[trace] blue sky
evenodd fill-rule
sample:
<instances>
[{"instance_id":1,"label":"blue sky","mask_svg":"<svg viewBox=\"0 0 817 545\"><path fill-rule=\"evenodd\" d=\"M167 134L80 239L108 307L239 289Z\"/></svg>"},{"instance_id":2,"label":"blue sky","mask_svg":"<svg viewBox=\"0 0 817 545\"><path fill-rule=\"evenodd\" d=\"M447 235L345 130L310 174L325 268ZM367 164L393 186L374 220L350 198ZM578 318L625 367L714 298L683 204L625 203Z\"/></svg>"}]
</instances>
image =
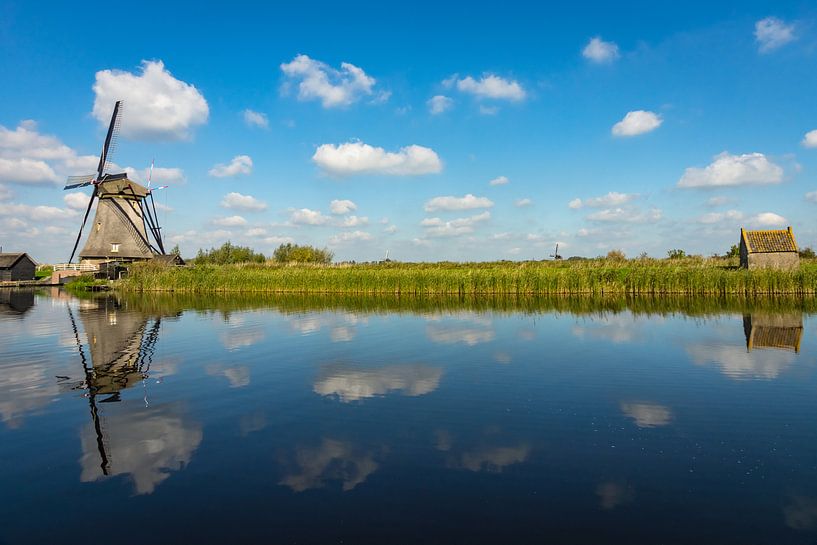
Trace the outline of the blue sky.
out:
<instances>
[{"instance_id":1,"label":"blue sky","mask_svg":"<svg viewBox=\"0 0 817 545\"><path fill-rule=\"evenodd\" d=\"M739 228L794 227L801 246L817 244L817 61L817 6L807 2L687 3L656 7L654 2L549 8L517 3L465 10L424 2L397 7L361 2L352 9L336 3L277 6L237 2L215 9L195 4L144 3L138 7L117 4L1 2L0 11L0 243L5 251L26 250L42 261L67 260L87 193L61 191L65 175L92 173L114 100L125 99L122 138L114 162L142 181L152 158L156 160L155 182L171 186L157 195L168 246L178 243L186 256L229 239L268 253L284 240L330 247L338 259L375 260L387 254L399 260L545 259L558 241L562 255L596 256L620 247L629 255L663 256L671 247L704 254L724 251L738 240Z\"/></svg>"}]
</instances>

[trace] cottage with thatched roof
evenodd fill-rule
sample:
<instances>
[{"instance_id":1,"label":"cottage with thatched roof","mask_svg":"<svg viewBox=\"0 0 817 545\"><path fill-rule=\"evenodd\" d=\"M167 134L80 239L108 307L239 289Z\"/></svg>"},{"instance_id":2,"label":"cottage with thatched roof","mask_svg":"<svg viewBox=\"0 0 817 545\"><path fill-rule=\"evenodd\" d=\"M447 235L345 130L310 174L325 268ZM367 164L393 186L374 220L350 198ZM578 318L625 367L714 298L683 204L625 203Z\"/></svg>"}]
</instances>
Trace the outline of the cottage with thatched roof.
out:
<instances>
[{"instance_id":1,"label":"cottage with thatched roof","mask_svg":"<svg viewBox=\"0 0 817 545\"><path fill-rule=\"evenodd\" d=\"M9 281L32 280L35 278L35 274L37 263L26 253L0 253L0 281Z\"/></svg>"},{"instance_id":2,"label":"cottage with thatched roof","mask_svg":"<svg viewBox=\"0 0 817 545\"><path fill-rule=\"evenodd\" d=\"M740 266L748 269L769 268L788 270L798 269L799 265L799 256L797 244L791 226L784 230L758 230L752 231L741 228L740 253Z\"/></svg>"}]
</instances>

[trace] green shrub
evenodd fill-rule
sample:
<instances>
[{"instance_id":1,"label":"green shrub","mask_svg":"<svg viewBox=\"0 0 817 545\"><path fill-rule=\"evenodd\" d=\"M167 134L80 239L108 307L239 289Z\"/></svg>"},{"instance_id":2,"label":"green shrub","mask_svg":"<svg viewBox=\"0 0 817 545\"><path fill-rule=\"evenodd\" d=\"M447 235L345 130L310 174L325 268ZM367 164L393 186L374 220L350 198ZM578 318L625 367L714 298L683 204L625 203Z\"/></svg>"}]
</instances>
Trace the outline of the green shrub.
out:
<instances>
[{"instance_id":1,"label":"green shrub","mask_svg":"<svg viewBox=\"0 0 817 545\"><path fill-rule=\"evenodd\" d=\"M199 249L198 253L193 261L196 265L207 264L213 264L220 265L242 263L264 263L266 259L264 255L256 252L249 247L245 247L233 245L228 241L219 248L212 248L208 250Z\"/></svg>"},{"instance_id":2,"label":"green shrub","mask_svg":"<svg viewBox=\"0 0 817 545\"><path fill-rule=\"evenodd\" d=\"M273 260L278 263L305 263L328 264L332 262L334 255L332 252L326 249L320 249L306 245L298 245L287 243L279 246L273 253Z\"/></svg>"}]
</instances>

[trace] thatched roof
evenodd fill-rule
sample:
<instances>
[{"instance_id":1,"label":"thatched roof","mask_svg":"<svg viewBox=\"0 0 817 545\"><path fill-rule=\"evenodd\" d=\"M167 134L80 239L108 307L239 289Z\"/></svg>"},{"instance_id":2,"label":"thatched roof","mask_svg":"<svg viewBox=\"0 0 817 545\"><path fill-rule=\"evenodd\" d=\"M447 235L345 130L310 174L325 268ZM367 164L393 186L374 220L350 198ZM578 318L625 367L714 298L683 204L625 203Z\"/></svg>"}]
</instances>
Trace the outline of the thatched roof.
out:
<instances>
[{"instance_id":1,"label":"thatched roof","mask_svg":"<svg viewBox=\"0 0 817 545\"><path fill-rule=\"evenodd\" d=\"M0 269L5 269L12 268L18 261L24 257L28 258L30 261L36 265L36 261L35 261L26 253L0 253Z\"/></svg>"},{"instance_id":2,"label":"thatched roof","mask_svg":"<svg viewBox=\"0 0 817 545\"><path fill-rule=\"evenodd\" d=\"M797 252L798 249L791 226L787 229L783 230L741 230L742 239L749 253L766 253Z\"/></svg>"}]
</instances>

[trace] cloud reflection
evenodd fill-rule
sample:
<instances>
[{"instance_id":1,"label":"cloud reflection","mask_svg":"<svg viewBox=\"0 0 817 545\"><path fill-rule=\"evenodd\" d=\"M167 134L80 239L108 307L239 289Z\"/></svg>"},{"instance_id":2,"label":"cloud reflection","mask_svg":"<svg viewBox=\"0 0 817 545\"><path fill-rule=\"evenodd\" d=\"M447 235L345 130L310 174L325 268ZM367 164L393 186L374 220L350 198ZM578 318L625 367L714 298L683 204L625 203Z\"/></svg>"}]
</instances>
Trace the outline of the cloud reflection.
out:
<instances>
[{"instance_id":1,"label":"cloud reflection","mask_svg":"<svg viewBox=\"0 0 817 545\"><path fill-rule=\"evenodd\" d=\"M791 503L784 507L784 513L786 525L795 530L808 530L813 528L817 522L817 500L807 497L794 494L791 498Z\"/></svg>"},{"instance_id":2,"label":"cloud reflection","mask_svg":"<svg viewBox=\"0 0 817 545\"><path fill-rule=\"evenodd\" d=\"M664 426L670 423L672 419L672 414L671 409L663 405L648 403L621 403L620 408L625 415L633 419L638 427L643 428L648 428Z\"/></svg>"},{"instance_id":3,"label":"cloud reflection","mask_svg":"<svg viewBox=\"0 0 817 545\"><path fill-rule=\"evenodd\" d=\"M21 427L23 415L36 411L44 407L57 397L59 390L52 377L47 376L45 365L28 361L17 364L0 364L0 418L10 428Z\"/></svg>"},{"instance_id":4,"label":"cloud reflection","mask_svg":"<svg viewBox=\"0 0 817 545\"><path fill-rule=\"evenodd\" d=\"M356 449L350 442L324 438L320 446L312 448L308 447L299 447L294 454L294 458L290 463L293 467L292 471L285 475L278 483L289 488L296 492L301 492L312 489L322 488L334 481L341 481L343 491L350 491L365 481L379 466L375 460L373 452Z\"/></svg>"},{"instance_id":5,"label":"cloud reflection","mask_svg":"<svg viewBox=\"0 0 817 545\"><path fill-rule=\"evenodd\" d=\"M324 396L337 396L342 402L347 403L377 396L382 396L393 391L398 391L407 396L418 396L430 393L438 388L442 373L442 369L420 364L391 365L380 368L361 368L345 364L334 364L326 366L322 369L313 386L314 392Z\"/></svg>"},{"instance_id":6,"label":"cloud reflection","mask_svg":"<svg viewBox=\"0 0 817 545\"><path fill-rule=\"evenodd\" d=\"M635 495L633 489L626 485L611 481L600 483L595 492L599 498L602 509L607 510L611 510L621 505L632 502Z\"/></svg>"},{"instance_id":7,"label":"cloud reflection","mask_svg":"<svg viewBox=\"0 0 817 545\"><path fill-rule=\"evenodd\" d=\"M202 438L201 424L188 419L183 413L179 404L173 403L105 417L101 421L104 447L109 462L108 475L130 475L137 495L149 494L174 471L180 470L189 463ZM98 439L92 422L83 427L80 436L83 455L79 460L82 470L80 479L83 483L103 479Z\"/></svg>"},{"instance_id":8,"label":"cloud reflection","mask_svg":"<svg viewBox=\"0 0 817 545\"><path fill-rule=\"evenodd\" d=\"M522 443L515 446L483 446L471 451L467 451L461 455L458 466L465 469L475 472L485 471L498 473L503 471L507 467L511 465L523 462L528 458L531 450L527 444Z\"/></svg>"},{"instance_id":9,"label":"cloud reflection","mask_svg":"<svg viewBox=\"0 0 817 545\"><path fill-rule=\"evenodd\" d=\"M794 362L797 357L795 353L786 351L764 350L748 351L744 346L723 346L699 344L687 346L687 351L696 365L704 365L713 363L719 366L723 374L735 380L758 379L775 379L788 367Z\"/></svg>"},{"instance_id":10,"label":"cloud reflection","mask_svg":"<svg viewBox=\"0 0 817 545\"><path fill-rule=\"evenodd\" d=\"M223 368L217 365L211 364L206 367L206 374L213 376L222 376L227 379L231 388L238 388L248 386L250 383L250 369L246 366L234 366Z\"/></svg>"}]
</instances>

